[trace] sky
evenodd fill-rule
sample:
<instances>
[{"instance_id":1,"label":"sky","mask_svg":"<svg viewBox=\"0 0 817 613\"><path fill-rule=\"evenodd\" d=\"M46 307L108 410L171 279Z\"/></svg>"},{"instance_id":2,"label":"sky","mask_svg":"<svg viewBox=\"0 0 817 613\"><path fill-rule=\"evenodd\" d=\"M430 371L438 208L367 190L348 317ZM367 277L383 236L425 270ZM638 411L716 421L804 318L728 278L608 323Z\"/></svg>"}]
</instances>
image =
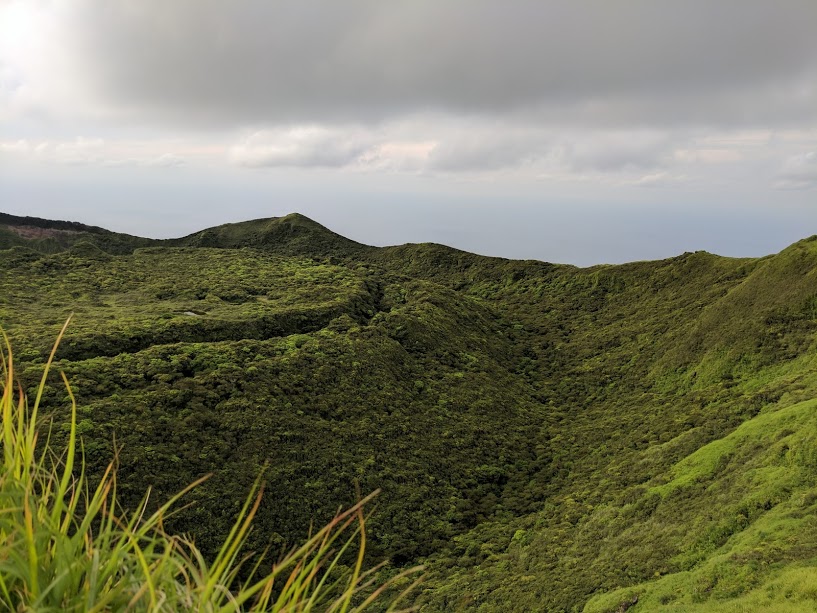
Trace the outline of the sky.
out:
<instances>
[{"instance_id":1,"label":"sky","mask_svg":"<svg viewBox=\"0 0 817 613\"><path fill-rule=\"evenodd\" d=\"M817 7L815 0L490 0L173 0L0 0L0 212L85 222L122 232L160 238L180 236L217 224L300 212L350 238L373 245L433 241L484 254L586 265L663 258L701 249L729 256L764 256L817 232Z\"/></svg>"}]
</instances>

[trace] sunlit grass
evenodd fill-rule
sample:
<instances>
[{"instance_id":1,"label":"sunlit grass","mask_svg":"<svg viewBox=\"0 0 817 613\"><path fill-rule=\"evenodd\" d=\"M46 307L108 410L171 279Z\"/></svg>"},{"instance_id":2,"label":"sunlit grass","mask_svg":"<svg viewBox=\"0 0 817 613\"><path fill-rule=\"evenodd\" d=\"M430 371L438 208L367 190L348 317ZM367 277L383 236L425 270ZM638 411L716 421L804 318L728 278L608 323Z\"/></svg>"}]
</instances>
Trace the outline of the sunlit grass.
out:
<instances>
[{"instance_id":1,"label":"sunlit grass","mask_svg":"<svg viewBox=\"0 0 817 613\"><path fill-rule=\"evenodd\" d=\"M366 519L362 510L373 494L343 512L284 557L272 564L262 556L252 557L244 547L264 491L260 475L214 560L207 561L188 537L166 534L162 522L174 511L181 496L204 480L197 481L150 513L148 491L137 509L127 514L118 506L115 462L111 462L96 486L88 481L77 435L77 408L67 377L62 377L71 402L67 449L57 454L48 437L42 442L40 406L42 393L57 346L68 325L67 321L47 362L33 402L28 400L16 378L12 348L5 335L2 356L2 469L0 473L0 602L5 609L47 611L185 610L206 611L362 611L378 600L381 608L396 612L401 600L416 586L418 569L407 570L384 584L375 584L375 570L365 571Z\"/></svg>"}]
</instances>

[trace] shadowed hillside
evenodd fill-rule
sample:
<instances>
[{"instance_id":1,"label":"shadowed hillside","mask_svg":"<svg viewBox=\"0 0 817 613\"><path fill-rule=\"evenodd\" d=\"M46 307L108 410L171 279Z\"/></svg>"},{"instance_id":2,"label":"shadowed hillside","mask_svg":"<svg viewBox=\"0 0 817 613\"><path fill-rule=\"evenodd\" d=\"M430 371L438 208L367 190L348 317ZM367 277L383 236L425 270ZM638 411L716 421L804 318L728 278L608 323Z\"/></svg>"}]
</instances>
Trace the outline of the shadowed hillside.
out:
<instances>
[{"instance_id":1,"label":"shadowed hillside","mask_svg":"<svg viewBox=\"0 0 817 613\"><path fill-rule=\"evenodd\" d=\"M376 248L355 243L298 214L228 225L167 241L141 239L76 224L5 216L0 219L0 321L20 349L25 381L34 386L52 336L69 312L77 313L57 358L76 388L89 469L99 472L109 460L117 441L123 499L132 505L150 484L160 500L202 474L215 473L170 527L192 533L205 551L212 551L261 467L267 464L268 497L259 512L253 546L296 541L310 521L325 522L339 505L353 503L356 482L365 491L383 488L370 525L375 554L400 566L426 561L430 573L417 602L422 610L597 611L799 610L817 605L817 529L817 428L812 418L817 389L814 352L817 327L817 242L808 238L773 256L735 260L697 251L660 261L586 268L479 256L434 244ZM58 407L64 394L56 378L44 398Z\"/></svg>"}]
</instances>

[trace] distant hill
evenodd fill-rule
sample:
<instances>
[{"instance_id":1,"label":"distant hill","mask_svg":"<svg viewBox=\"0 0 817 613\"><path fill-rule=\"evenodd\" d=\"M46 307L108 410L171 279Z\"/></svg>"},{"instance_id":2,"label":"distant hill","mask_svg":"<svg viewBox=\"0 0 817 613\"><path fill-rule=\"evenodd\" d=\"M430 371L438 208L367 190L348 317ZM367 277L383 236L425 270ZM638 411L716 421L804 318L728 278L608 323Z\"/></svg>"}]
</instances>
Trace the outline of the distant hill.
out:
<instances>
[{"instance_id":1,"label":"distant hill","mask_svg":"<svg viewBox=\"0 0 817 613\"><path fill-rule=\"evenodd\" d=\"M349 255L373 249L336 234L314 221L302 215L295 213L283 217L262 219L222 225L196 233L172 242L172 244L199 247L234 248L250 247L263 249L284 255Z\"/></svg>"},{"instance_id":2,"label":"distant hill","mask_svg":"<svg viewBox=\"0 0 817 613\"><path fill-rule=\"evenodd\" d=\"M68 221L54 221L31 217L21 217L0 213L0 249L21 246L45 253L57 253L78 242L91 243L112 254L130 253L136 248L151 246L178 246L224 248L258 248L285 255L349 255L372 249L336 234L319 224L302 215L296 213L281 217L226 224L203 230L181 238L164 240L143 238L109 231L101 228Z\"/></svg>"},{"instance_id":3,"label":"distant hill","mask_svg":"<svg viewBox=\"0 0 817 613\"><path fill-rule=\"evenodd\" d=\"M267 493L252 544L257 548L297 541L310 521L323 522L361 490L383 489L370 523L373 558L389 557L396 566L426 563L430 573L416 602L423 611L797 611L817 608L817 239L805 239L774 255L736 260L698 251L659 261L590 268L483 257L432 243L374 248L347 239L299 214L214 227L175 240L149 240L78 224L0 215L0 318L25 366L22 378L33 386L52 338L69 311L76 316L57 357L77 392L86 456L90 471L100 471L119 445L119 480L125 502L134 506L148 484L160 501L200 475L214 473L170 527L193 534L204 550L211 552L254 478L267 464ZM46 390L45 401L60 422L66 396L56 378Z\"/></svg>"},{"instance_id":4,"label":"distant hill","mask_svg":"<svg viewBox=\"0 0 817 613\"><path fill-rule=\"evenodd\" d=\"M158 244L160 241L111 232L102 228L69 221L55 221L32 217L23 217L0 213L0 249L6 249L17 246L24 247L43 253L57 253L65 250L79 242L86 242L96 245L101 249L112 254L130 253L135 248Z\"/></svg>"}]
</instances>

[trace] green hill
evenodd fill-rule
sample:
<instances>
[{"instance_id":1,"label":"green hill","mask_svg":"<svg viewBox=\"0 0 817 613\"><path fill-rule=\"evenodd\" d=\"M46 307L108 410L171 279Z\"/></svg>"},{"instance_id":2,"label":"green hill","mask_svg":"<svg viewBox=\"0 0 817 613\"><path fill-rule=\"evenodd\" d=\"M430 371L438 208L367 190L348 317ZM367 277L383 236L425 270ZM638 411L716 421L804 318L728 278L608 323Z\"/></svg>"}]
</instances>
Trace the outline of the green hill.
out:
<instances>
[{"instance_id":1,"label":"green hill","mask_svg":"<svg viewBox=\"0 0 817 613\"><path fill-rule=\"evenodd\" d=\"M86 456L91 472L102 470L118 447L123 501L134 505L149 484L160 501L209 471L215 476L190 497L194 505L175 518L172 529L191 533L206 553L220 541L260 468L268 463L267 492L252 543L257 548L297 541L312 521L320 523L354 500L356 482L364 492L383 488L371 521L374 558L388 557L398 566L425 561L430 571L417 603L425 611L682 611L803 610L817 607L817 448L815 351L817 324L817 241L810 238L763 259L729 259L698 251L662 261L587 268L479 256L434 244L376 248L355 243L300 215L230 224L162 242L75 224L0 215L0 320L27 366L22 378L33 387L53 337L69 312L77 314L58 356L78 396ZM56 410L65 398L56 378L45 397Z\"/></svg>"},{"instance_id":2,"label":"green hill","mask_svg":"<svg viewBox=\"0 0 817 613\"><path fill-rule=\"evenodd\" d=\"M345 238L330 231L325 227L302 215L295 213L283 217L255 220L237 223L227 224L195 233L169 243L197 247L236 248L254 248L274 252L281 255L303 255L312 257L338 255L351 255L369 251L373 249Z\"/></svg>"},{"instance_id":3,"label":"green hill","mask_svg":"<svg viewBox=\"0 0 817 613\"><path fill-rule=\"evenodd\" d=\"M160 241L111 232L102 228L69 221L55 221L32 217L21 217L0 212L0 250L17 246L48 254L61 252L78 243L90 243L109 253L116 254L131 253L133 249L161 243Z\"/></svg>"}]
</instances>

